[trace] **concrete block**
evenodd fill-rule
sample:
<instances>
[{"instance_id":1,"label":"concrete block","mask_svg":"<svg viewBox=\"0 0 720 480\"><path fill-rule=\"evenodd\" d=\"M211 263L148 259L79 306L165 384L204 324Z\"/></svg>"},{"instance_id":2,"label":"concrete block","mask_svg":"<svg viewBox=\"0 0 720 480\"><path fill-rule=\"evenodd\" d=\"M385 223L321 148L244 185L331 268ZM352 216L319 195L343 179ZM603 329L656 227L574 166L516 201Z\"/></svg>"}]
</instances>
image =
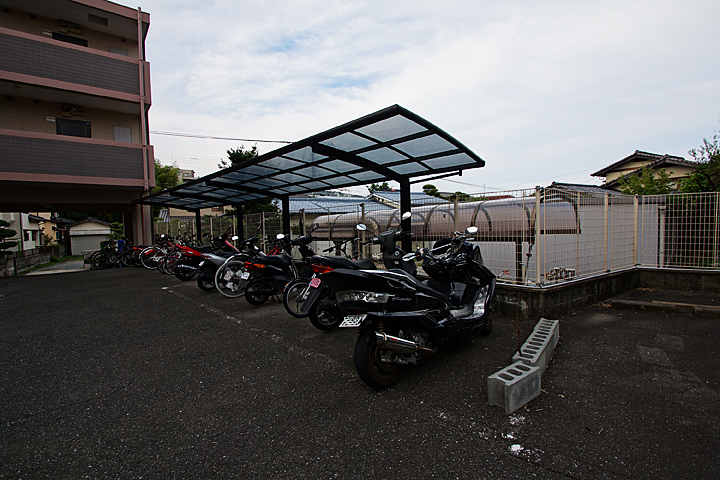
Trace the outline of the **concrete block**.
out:
<instances>
[{"instance_id":1,"label":"concrete block","mask_svg":"<svg viewBox=\"0 0 720 480\"><path fill-rule=\"evenodd\" d=\"M541 370L537 367L531 367L521 362L517 362L489 376L487 381L488 391L488 404L503 407L505 410L506 414L510 414L527 404L531 400L540 395L541 391Z\"/></svg>"},{"instance_id":2,"label":"concrete block","mask_svg":"<svg viewBox=\"0 0 720 480\"><path fill-rule=\"evenodd\" d=\"M559 340L559 322L556 320L548 320L543 318L538 323L533 331L521 348L513 357L513 362L522 362L527 365L540 368L542 374L546 369L552 357L555 348Z\"/></svg>"}]
</instances>

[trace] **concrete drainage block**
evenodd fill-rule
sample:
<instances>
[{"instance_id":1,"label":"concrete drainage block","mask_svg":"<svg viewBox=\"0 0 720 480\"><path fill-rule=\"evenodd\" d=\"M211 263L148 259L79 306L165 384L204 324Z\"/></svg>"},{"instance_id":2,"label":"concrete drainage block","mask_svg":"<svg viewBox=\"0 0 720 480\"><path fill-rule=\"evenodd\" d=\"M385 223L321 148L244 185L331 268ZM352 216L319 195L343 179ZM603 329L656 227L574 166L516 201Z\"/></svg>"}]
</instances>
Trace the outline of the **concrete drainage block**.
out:
<instances>
[{"instance_id":1,"label":"concrete drainage block","mask_svg":"<svg viewBox=\"0 0 720 480\"><path fill-rule=\"evenodd\" d=\"M529 366L539 367L543 374L552 357L555 348L559 339L559 321L553 320L541 319L538 323L533 331L521 348L513 357L513 362L522 362Z\"/></svg>"},{"instance_id":2,"label":"concrete drainage block","mask_svg":"<svg viewBox=\"0 0 720 480\"><path fill-rule=\"evenodd\" d=\"M541 371L539 367L525 365L523 362L517 362L489 376L487 381L488 393L488 401L490 405L500 406L504 408L506 413L510 414L523 406L541 394Z\"/></svg>"}]
</instances>

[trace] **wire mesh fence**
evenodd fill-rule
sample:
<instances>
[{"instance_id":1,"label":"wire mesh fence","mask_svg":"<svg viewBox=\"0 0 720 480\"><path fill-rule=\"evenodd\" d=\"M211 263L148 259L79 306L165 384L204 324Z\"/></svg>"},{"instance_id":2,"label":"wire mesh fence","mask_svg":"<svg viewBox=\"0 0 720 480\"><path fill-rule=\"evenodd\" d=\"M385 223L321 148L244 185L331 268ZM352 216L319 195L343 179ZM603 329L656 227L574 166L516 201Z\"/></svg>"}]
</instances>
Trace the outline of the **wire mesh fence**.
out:
<instances>
[{"instance_id":1,"label":"wire mesh fence","mask_svg":"<svg viewBox=\"0 0 720 480\"><path fill-rule=\"evenodd\" d=\"M480 246L484 262L498 277L499 281L522 285L547 285L636 266L720 269L720 193L631 196L614 192L600 193L589 191L546 188L465 195L445 202L432 197L426 202L413 200L411 224L413 248L430 247L438 240L470 226L479 227L472 240ZM313 233L316 252L340 244L358 234L361 241L386 230L399 228L401 213L397 207L368 200L342 212L291 212L292 237L306 233L312 224L318 224ZM218 234L228 232L243 238L260 237L265 249L282 229L282 216L278 213L245 214L243 232L238 232L235 216L202 217L202 233ZM181 236L183 232L194 233L194 217L157 223L155 232ZM381 268L379 246L365 246L362 250L364 258L373 258ZM358 232L355 226L364 223L368 231Z\"/></svg>"}]
</instances>

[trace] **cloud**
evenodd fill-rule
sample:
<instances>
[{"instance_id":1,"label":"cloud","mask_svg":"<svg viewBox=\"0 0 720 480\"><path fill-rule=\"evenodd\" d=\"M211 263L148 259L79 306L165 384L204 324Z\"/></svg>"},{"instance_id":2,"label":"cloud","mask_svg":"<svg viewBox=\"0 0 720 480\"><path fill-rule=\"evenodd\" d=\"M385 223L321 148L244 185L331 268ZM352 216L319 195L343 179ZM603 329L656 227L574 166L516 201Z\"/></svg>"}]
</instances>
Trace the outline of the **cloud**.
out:
<instances>
[{"instance_id":1,"label":"cloud","mask_svg":"<svg viewBox=\"0 0 720 480\"><path fill-rule=\"evenodd\" d=\"M720 8L717 1L664 2L580 1L509 2L312 1L170 2L152 0L142 6L152 15L147 47L153 82L152 128L239 137L298 140L396 103L422 116L460 140L488 162L484 169L464 174L461 182L502 187L536 184L537 179L552 177L580 182L593 180L587 175L639 149L681 155L717 130L720 111L720 62L715 24ZM228 143L206 140L190 140L152 136L158 158L165 159L169 151L181 151L190 158L214 158L224 155ZM209 163L197 171L210 174ZM262 153L272 147L259 144Z\"/></svg>"}]
</instances>

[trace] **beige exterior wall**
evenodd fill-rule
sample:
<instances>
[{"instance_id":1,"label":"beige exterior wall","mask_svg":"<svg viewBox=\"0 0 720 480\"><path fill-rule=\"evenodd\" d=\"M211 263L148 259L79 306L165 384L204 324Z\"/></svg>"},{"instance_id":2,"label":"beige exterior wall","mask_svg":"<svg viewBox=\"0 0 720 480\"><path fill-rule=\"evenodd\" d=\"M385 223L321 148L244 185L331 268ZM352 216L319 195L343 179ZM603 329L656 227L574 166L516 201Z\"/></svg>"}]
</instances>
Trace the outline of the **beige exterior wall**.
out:
<instances>
[{"instance_id":1,"label":"beige exterior wall","mask_svg":"<svg viewBox=\"0 0 720 480\"><path fill-rule=\"evenodd\" d=\"M634 162L627 164L630 167L624 167L623 170L609 173L605 181L610 182L619 178L621 174L626 175L640 168L646 164L653 163L651 162ZM669 173L672 180L676 180L684 178L686 174L692 173L695 170L691 167L679 165L673 165L669 167L664 167L667 173ZM656 168L655 173L655 177L659 176Z\"/></svg>"},{"instance_id":2,"label":"beige exterior wall","mask_svg":"<svg viewBox=\"0 0 720 480\"><path fill-rule=\"evenodd\" d=\"M173 208L169 208L169 217L181 217L194 216L195 213L183 209ZM224 214L225 207L218 207L218 210L212 209L202 209L200 212L201 216L219 216Z\"/></svg>"},{"instance_id":3,"label":"beige exterior wall","mask_svg":"<svg viewBox=\"0 0 720 480\"><path fill-rule=\"evenodd\" d=\"M623 165L622 169L608 172L606 178L606 182L610 182L617 179L622 175L626 175L642 167L647 164L652 163L651 161L635 161L633 162L629 162Z\"/></svg>"},{"instance_id":4,"label":"beige exterior wall","mask_svg":"<svg viewBox=\"0 0 720 480\"><path fill-rule=\"evenodd\" d=\"M2 115L0 115L0 129L7 129L52 134L56 134L56 127L55 118L62 118L62 103L40 101L19 97L11 97L10 101L4 96L0 100ZM140 119L138 115L134 115L89 108L83 106L84 116L72 116L68 119L90 122L92 138L107 140L114 140L114 126L130 128L132 135L132 143L141 145L140 128Z\"/></svg>"},{"instance_id":5,"label":"beige exterior wall","mask_svg":"<svg viewBox=\"0 0 720 480\"><path fill-rule=\"evenodd\" d=\"M59 19L56 19L34 15L34 20L29 13L10 9L9 13L0 10L0 17L2 20L0 26L23 32L48 38L53 38L45 32L53 32L60 33L84 39L88 41L88 48L99 50L105 52L110 52L110 46L128 51L128 57L138 59L138 45L136 41L125 39L90 29L85 27L81 27L81 34L74 33L70 32L66 33L59 31Z\"/></svg>"}]
</instances>

